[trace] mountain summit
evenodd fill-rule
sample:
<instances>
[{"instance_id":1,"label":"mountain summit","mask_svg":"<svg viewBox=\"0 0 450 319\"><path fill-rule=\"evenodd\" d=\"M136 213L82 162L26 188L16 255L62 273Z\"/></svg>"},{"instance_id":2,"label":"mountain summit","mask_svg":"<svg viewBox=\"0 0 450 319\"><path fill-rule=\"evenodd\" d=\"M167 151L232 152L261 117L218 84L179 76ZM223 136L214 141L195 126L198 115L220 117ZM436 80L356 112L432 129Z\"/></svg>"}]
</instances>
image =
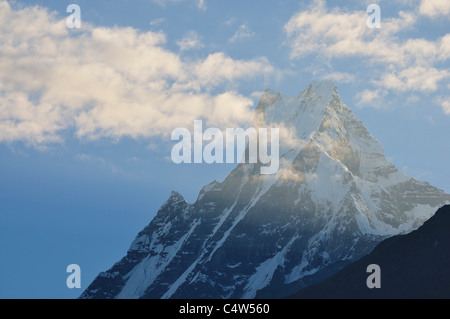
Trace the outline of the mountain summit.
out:
<instances>
[{"instance_id":1,"label":"mountain summit","mask_svg":"<svg viewBox=\"0 0 450 319\"><path fill-rule=\"evenodd\" d=\"M179 193L173 192L152 221L137 236L124 258L107 271L100 273L80 298L270 298L283 297L328 277L350 263L369 253L379 242L388 237L409 232L417 228L441 206L450 200L450 195L426 183L407 177L385 158L382 146L367 130L363 124L341 100L335 85L332 81L311 82L298 96L288 97L272 90L265 90L255 111L255 127L280 127L280 168L276 175L260 175L259 164L240 163L223 182L213 182L203 187L195 203L188 204Z\"/></svg>"}]
</instances>

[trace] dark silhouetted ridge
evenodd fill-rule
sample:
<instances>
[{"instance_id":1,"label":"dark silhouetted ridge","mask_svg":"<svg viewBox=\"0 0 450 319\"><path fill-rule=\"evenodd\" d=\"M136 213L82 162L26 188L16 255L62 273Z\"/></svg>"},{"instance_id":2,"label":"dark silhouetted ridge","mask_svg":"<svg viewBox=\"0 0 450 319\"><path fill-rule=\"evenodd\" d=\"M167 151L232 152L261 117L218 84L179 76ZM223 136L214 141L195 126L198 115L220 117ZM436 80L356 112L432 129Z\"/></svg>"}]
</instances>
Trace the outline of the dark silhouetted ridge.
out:
<instances>
[{"instance_id":1,"label":"dark silhouetted ridge","mask_svg":"<svg viewBox=\"0 0 450 319\"><path fill-rule=\"evenodd\" d=\"M431 298L450 298L450 205L446 205L438 210L435 214L418 229L408 234L395 236L383 241L368 255L349 265L334 275L320 283L303 289L290 298L324 298L328 299L343 298L396 298L400 299ZM365 283L370 273L366 272L367 266L371 264L378 264L381 269L381 289L369 289Z\"/></svg>"}]
</instances>

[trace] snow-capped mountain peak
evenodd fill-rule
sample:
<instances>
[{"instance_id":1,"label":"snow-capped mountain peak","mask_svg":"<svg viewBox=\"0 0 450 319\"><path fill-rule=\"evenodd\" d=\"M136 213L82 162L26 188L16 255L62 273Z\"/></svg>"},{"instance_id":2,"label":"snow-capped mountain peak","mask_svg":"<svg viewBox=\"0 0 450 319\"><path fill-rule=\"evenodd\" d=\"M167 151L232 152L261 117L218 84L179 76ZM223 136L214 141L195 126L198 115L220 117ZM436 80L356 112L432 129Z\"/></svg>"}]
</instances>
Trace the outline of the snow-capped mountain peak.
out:
<instances>
[{"instance_id":1,"label":"snow-capped mountain peak","mask_svg":"<svg viewBox=\"0 0 450 319\"><path fill-rule=\"evenodd\" d=\"M289 97L269 89L264 92L255 113L255 124L280 127L280 168L276 175L261 175L256 164L239 164L223 182L213 182L203 187L195 203L188 205L180 194L173 192L149 225L138 234L125 257L105 273L101 273L83 294L81 298L242 298L286 296L335 272L347 264L370 252L380 241L390 236L415 230L441 206L450 201L450 196L427 183L410 178L396 169L385 157L382 146L367 130L364 125L340 99L337 88L332 81L311 82L298 96Z\"/></svg>"},{"instance_id":2,"label":"snow-capped mountain peak","mask_svg":"<svg viewBox=\"0 0 450 319\"><path fill-rule=\"evenodd\" d=\"M334 81L330 80L323 80L319 81L312 81L304 91L299 94L302 96L309 96L313 99L318 98L322 100L326 104L331 101L332 98L339 96L337 87Z\"/></svg>"}]
</instances>

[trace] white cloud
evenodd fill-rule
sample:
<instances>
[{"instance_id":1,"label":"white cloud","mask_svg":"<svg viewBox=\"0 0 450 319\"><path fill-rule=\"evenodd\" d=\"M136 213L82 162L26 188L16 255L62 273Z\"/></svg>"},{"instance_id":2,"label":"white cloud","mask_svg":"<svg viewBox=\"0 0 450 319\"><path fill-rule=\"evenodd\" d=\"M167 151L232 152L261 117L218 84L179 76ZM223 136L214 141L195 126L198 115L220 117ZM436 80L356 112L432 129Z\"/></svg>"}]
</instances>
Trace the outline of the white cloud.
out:
<instances>
[{"instance_id":1,"label":"white cloud","mask_svg":"<svg viewBox=\"0 0 450 319\"><path fill-rule=\"evenodd\" d=\"M421 1L419 0L393 0L396 2L402 5L403 6L415 6Z\"/></svg>"},{"instance_id":2,"label":"white cloud","mask_svg":"<svg viewBox=\"0 0 450 319\"><path fill-rule=\"evenodd\" d=\"M450 115L450 101L446 100L447 101L443 101L441 104L442 110L443 108L444 113Z\"/></svg>"},{"instance_id":3,"label":"white cloud","mask_svg":"<svg viewBox=\"0 0 450 319\"><path fill-rule=\"evenodd\" d=\"M83 154L77 154L75 157L80 161L85 162L89 162L94 163L102 167L106 168L115 174L125 174L123 170L119 167L107 160L102 157L93 155Z\"/></svg>"},{"instance_id":4,"label":"white cloud","mask_svg":"<svg viewBox=\"0 0 450 319\"><path fill-rule=\"evenodd\" d=\"M198 0L198 5L197 3L198 8L202 10L206 10L206 0Z\"/></svg>"},{"instance_id":5,"label":"white cloud","mask_svg":"<svg viewBox=\"0 0 450 319\"><path fill-rule=\"evenodd\" d=\"M370 90L366 89L360 93L358 93L356 97L357 99L357 104L360 106L369 106L378 108L378 107L383 96L380 90Z\"/></svg>"},{"instance_id":6,"label":"white cloud","mask_svg":"<svg viewBox=\"0 0 450 319\"><path fill-rule=\"evenodd\" d=\"M316 0L308 9L295 13L285 25L285 30L291 50L290 55L292 59L302 58L309 55L314 55L326 60L330 64L333 59L354 58L356 63L371 67L372 82L379 87L374 91L368 91L361 93L358 97L361 104L373 103L376 94L386 89L401 92L411 91L434 92L444 83L450 79L450 73L444 64L450 59L450 32L436 39L414 38L407 37L404 32L415 28L418 20L418 15L414 9L408 12L400 11L397 18L382 18L381 29L370 29L366 26L367 14L364 10L354 11L344 11L337 8L329 9L324 0ZM437 11L446 12L450 6L445 7L440 1L422 1L420 11L435 15ZM341 73L335 71L330 77L338 81ZM416 10L420 3L416 2ZM351 81L351 77L346 80Z\"/></svg>"},{"instance_id":7,"label":"white cloud","mask_svg":"<svg viewBox=\"0 0 450 319\"><path fill-rule=\"evenodd\" d=\"M231 26L236 23L236 18L234 17L232 17L230 18L224 22L222 23L226 26Z\"/></svg>"},{"instance_id":8,"label":"white cloud","mask_svg":"<svg viewBox=\"0 0 450 319\"><path fill-rule=\"evenodd\" d=\"M425 15L431 18L434 18L439 16L443 16L449 18L450 18L450 0L422 0L420 6L419 10L421 14Z\"/></svg>"},{"instance_id":9,"label":"white cloud","mask_svg":"<svg viewBox=\"0 0 450 319\"><path fill-rule=\"evenodd\" d=\"M344 72L333 72L323 76L324 79L328 79L333 80L337 82L344 83L349 83L354 81L355 80L355 76L352 74Z\"/></svg>"},{"instance_id":10,"label":"white cloud","mask_svg":"<svg viewBox=\"0 0 450 319\"><path fill-rule=\"evenodd\" d=\"M403 41L399 40L397 34L413 27L417 20L416 15L412 12L400 12L398 18L386 18L382 20L382 27L378 30L369 29L366 25L367 14L363 11L346 12L335 9L329 11L324 0L317 0L309 10L297 12L284 27L291 47L291 58L297 58L313 53L318 53L329 58L337 58L358 56L370 58L374 62L380 62L402 66L416 62L420 64L449 59L449 54L440 54L442 49L448 52L450 44L449 34L435 41L431 41L424 39L407 39Z\"/></svg>"},{"instance_id":11,"label":"white cloud","mask_svg":"<svg viewBox=\"0 0 450 319\"><path fill-rule=\"evenodd\" d=\"M399 72L388 73L384 74L379 84L386 88L401 91L407 91L412 90L428 92L436 91L438 84L441 80L450 77L450 72L446 70L440 70L430 67L409 67L411 68L404 69Z\"/></svg>"},{"instance_id":12,"label":"white cloud","mask_svg":"<svg viewBox=\"0 0 450 319\"><path fill-rule=\"evenodd\" d=\"M251 97L254 99L259 101L261 97L264 92L265 91L255 91L251 93Z\"/></svg>"},{"instance_id":13,"label":"white cloud","mask_svg":"<svg viewBox=\"0 0 450 319\"><path fill-rule=\"evenodd\" d=\"M409 97L408 95L406 102L412 104L416 103L420 101L420 98L416 95L410 95Z\"/></svg>"},{"instance_id":14,"label":"white cloud","mask_svg":"<svg viewBox=\"0 0 450 319\"><path fill-rule=\"evenodd\" d=\"M252 73L255 70L263 74L272 74L275 69L271 66L266 58L256 58L250 61L244 61L234 60L223 53L216 53L208 56L205 60L201 61L195 65L194 73L195 73L200 85L212 85L216 86L226 81L231 82L240 78L249 78L253 76Z\"/></svg>"},{"instance_id":15,"label":"white cloud","mask_svg":"<svg viewBox=\"0 0 450 319\"><path fill-rule=\"evenodd\" d=\"M329 11L324 0L316 0L310 9L294 14L285 26L291 48L291 58L302 57L312 53L318 53L328 58L339 58L357 56L368 57L376 61L400 64L423 57L426 52L421 51L417 53L413 52L419 43L413 42L403 44L396 41L395 35L400 31L412 27L417 19L412 13L399 12L399 18L387 18L382 20L382 28L378 30L369 29L366 25L367 14L363 11L344 12L337 9ZM438 54L433 50L434 55Z\"/></svg>"},{"instance_id":16,"label":"white cloud","mask_svg":"<svg viewBox=\"0 0 450 319\"><path fill-rule=\"evenodd\" d=\"M450 100L447 98L441 97L437 97L434 102L440 105L442 109L445 114L450 115Z\"/></svg>"},{"instance_id":17,"label":"white cloud","mask_svg":"<svg viewBox=\"0 0 450 319\"><path fill-rule=\"evenodd\" d=\"M0 142L12 142L20 140L32 145L63 141L63 132L69 129L74 131L78 137L90 139L104 137L119 139L125 135L134 138L158 136L168 136L175 127L190 127L195 119L204 118L210 126L236 127L251 121L252 100L232 90L218 90L234 85L239 81L273 73L274 69L266 59L235 60L222 53L214 53L203 59L185 61L178 55L165 48L165 34L152 32L139 32L132 28L111 28L95 27L84 23L81 31L72 36L73 32L66 28L65 20L59 20L42 8L32 7L14 9L5 1L0 0L0 93Z\"/></svg>"},{"instance_id":18,"label":"white cloud","mask_svg":"<svg viewBox=\"0 0 450 319\"><path fill-rule=\"evenodd\" d=\"M159 19L155 19L151 21L150 22L150 26L158 26L164 23L165 21L165 19L163 18L157 18Z\"/></svg>"},{"instance_id":19,"label":"white cloud","mask_svg":"<svg viewBox=\"0 0 450 319\"><path fill-rule=\"evenodd\" d=\"M443 110L445 113L450 115L450 101L448 100L444 101L441 104L441 106Z\"/></svg>"},{"instance_id":20,"label":"white cloud","mask_svg":"<svg viewBox=\"0 0 450 319\"><path fill-rule=\"evenodd\" d=\"M185 1L183 0L151 0L155 3L161 6L165 6L167 2L168 3L180 3ZM198 8L202 10L206 10L206 0L194 0L193 2L195 3Z\"/></svg>"},{"instance_id":21,"label":"white cloud","mask_svg":"<svg viewBox=\"0 0 450 319\"><path fill-rule=\"evenodd\" d=\"M187 33L185 37L179 41L177 41L177 45L179 46L181 51L185 51L186 50L202 48L204 46L202 42L200 37L197 32L192 30Z\"/></svg>"},{"instance_id":22,"label":"white cloud","mask_svg":"<svg viewBox=\"0 0 450 319\"><path fill-rule=\"evenodd\" d=\"M256 34L250 30L247 24L241 24L238 29L230 39L229 37L229 42L233 43L239 41L241 41L245 39L253 37Z\"/></svg>"},{"instance_id":23,"label":"white cloud","mask_svg":"<svg viewBox=\"0 0 450 319\"><path fill-rule=\"evenodd\" d=\"M285 168L279 169L277 176L279 176L279 179L286 182L291 182L299 184L304 183L307 181L307 177L305 174L298 170L296 170L292 167L287 167L289 168Z\"/></svg>"},{"instance_id":24,"label":"white cloud","mask_svg":"<svg viewBox=\"0 0 450 319\"><path fill-rule=\"evenodd\" d=\"M291 58L301 57L314 52L321 51L325 54L343 54L342 49L338 49L346 44L347 39L358 39L366 26L363 12L352 13L328 12L325 1L314 1L312 6L308 10L299 12L293 15L285 26L285 30L288 36L291 47ZM329 44L334 42L335 47L331 48Z\"/></svg>"}]
</instances>

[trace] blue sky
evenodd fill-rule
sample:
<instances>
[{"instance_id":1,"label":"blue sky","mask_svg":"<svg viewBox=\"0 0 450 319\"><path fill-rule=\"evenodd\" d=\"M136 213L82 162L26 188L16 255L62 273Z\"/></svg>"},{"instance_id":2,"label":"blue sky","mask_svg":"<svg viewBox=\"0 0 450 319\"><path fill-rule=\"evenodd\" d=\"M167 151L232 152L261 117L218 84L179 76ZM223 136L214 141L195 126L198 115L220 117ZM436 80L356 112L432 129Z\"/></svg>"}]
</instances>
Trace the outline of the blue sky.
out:
<instances>
[{"instance_id":1,"label":"blue sky","mask_svg":"<svg viewBox=\"0 0 450 319\"><path fill-rule=\"evenodd\" d=\"M246 1L180 0L0 1L0 298L76 298L82 290L66 288L66 266L73 263L81 265L83 290L101 272L121 258L138 231L148 224L172 190L177 190L190 202L195 201L201 187L215 179L222 180L235 165L175 165L170 160L170 134L175 127L193 128L193 119L205 119L206 126L225 127L251 126L251 113L262 91L269 87L289 95L296 95L313 79L334 79L343 100L383 145L388 159L409 176L426 181L449 192L450 124L450 0L380 1ZM81 7L82 26L79 30L66 28L66 7L74 2ZM381 29L368 29L366 8L371 3L379 3L381 10Z\"/></svg>"}]
</instances>

